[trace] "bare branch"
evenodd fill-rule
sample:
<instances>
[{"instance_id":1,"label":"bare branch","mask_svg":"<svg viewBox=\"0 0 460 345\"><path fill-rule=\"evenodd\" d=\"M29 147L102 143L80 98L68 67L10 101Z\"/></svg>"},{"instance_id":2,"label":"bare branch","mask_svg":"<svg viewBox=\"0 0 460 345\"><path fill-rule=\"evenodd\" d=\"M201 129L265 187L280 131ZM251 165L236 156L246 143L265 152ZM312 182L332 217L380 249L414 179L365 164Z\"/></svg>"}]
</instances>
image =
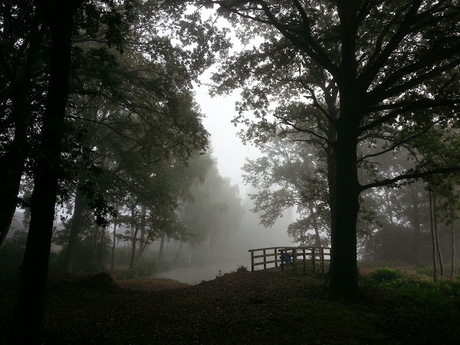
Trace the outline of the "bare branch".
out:
<instances>
[{"instance_id":1,"label":"bare branch","mask_svg":"<svg viewBox=\"0 0 460 345\"><path fill-rule=\"evenodd\" d=\"M428 177L433 175L442 174L456 173L460 172L460 166L451 166L453 167L448 167L433 169L425 171L410 171L410 170L405 173L400 175L393 178L385 179L364 185L361 186L360 189L361 192L368 189L378 187L389 186L393 185L398 182L406 180L418 179Z\"/></svg>"}]
</instances>

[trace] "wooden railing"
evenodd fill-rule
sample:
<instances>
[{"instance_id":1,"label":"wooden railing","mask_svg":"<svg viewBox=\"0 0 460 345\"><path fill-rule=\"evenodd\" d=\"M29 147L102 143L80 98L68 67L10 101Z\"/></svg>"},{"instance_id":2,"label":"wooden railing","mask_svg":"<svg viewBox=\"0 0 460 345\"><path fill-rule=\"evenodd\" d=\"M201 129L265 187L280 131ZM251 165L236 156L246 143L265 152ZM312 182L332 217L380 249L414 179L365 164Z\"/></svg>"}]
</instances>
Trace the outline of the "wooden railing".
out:
<instances>
[{"instance_id":1,"label":"wooden railing","mask_svg":"<svg viewBox=\"0 0 460 345\"><path fill-rule=\"evenodd\" d=\"M305 273L307 270L307 266L311 267L312 271L316 273L319 268L322 273L325 273L326 264L330 261L330 248L324 247L271 247L267 248L251 249L249 251L251 255L251 270L254 271L259 267L263 267L264 269L280 267L282 271L288 266L294 269L301 267Z\"/></svg>"}]
</instances>

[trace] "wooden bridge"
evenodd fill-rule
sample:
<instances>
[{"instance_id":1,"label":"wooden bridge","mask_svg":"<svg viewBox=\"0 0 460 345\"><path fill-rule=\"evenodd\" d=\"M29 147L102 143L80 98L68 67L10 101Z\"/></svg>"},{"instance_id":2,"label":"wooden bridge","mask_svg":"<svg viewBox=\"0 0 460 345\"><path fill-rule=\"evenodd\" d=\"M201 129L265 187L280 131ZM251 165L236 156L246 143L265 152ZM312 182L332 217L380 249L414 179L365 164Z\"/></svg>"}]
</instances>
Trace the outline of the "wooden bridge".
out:
<instances>
[{"instance_id":1,"label":"wooden bridge","mask_svg":"<svg viewBox=\"0 0 460 345\"><path fill-rule=\"evenodd\" d=\"M305 273L308 265L314 273L318 272L325 273L325 268L329 264L331 255L329 247L271 247L267 248L250 249L251 257L251 270L254 271L258 268L263 269L276 268L280 267L282 271L288 265L294 269L301 267Z\"/></svg>"}]
</instances>

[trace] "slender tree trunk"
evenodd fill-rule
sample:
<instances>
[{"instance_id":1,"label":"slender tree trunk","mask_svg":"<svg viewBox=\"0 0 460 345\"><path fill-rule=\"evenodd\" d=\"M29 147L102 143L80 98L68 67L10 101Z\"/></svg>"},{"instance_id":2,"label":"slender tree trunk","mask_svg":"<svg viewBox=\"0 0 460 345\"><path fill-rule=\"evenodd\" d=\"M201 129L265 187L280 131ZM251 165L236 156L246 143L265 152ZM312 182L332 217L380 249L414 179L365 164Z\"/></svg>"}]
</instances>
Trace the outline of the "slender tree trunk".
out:
<instances>
[{"instance_id":1,"label":"slender tree trunk","mask_svg":"<svg viewBox=\"0 0 460 345\"><path fill-rule=\"evenodd\" d=\"M319 227L317 219L317 216L314 210L312 203L309 203L310 214L311 214L314 232L315 234L315 243L317 247L321 247L321 239L319 231Z\"/></svg>"},{"instance_id":2,"label":"slender tree trunk","mask_svg":"<svg viewBox=\"0 0 460 345\"><path fill-rule=\"evenodd\" d=\"M100 229L98 226L94 226L92 231L91 238L92 241L91 246L91 255L90 259L91 267L92 270L96 270L98 266L98 260L99 242L100 236L99 238Z\"/></svg>"},{"instance_id":3,"label":"slender tree trunk","mask_svg":"<svg viewBox=\"0 0 460 345\"><path fill-rule=\"evenodd\" d=\"M150 240L150 236L148 234L144 242L140 243L139 248L139 252L134 264L133 268L137 266L137 265L140 261L145 250L148 245Z\"/></svg>"},{"instance_id":4,"label":"slender tree trunk","mask_svg":"<svg viewBox=\"0 0 460 345\"><path fill-rule=\"evenodd\" d=\"M131 238L132 244L132 248L130 264L129 269L133 269L134 268L136 249L136 245L138 232L139 230L139 226L135 218L135 215L134 206L131 211L132 215Z\"/></svg>"},{"instance_id":5,"label":"slender tree trunk","mask_svg":"<svg viewBox=\"0 0 460 345\"><path fill-rule=\"evenodd\" d=\"M146 237L146 208L145 206L141 206L141 211L140 218L141 216L140 223L140 240L138 258L137 257L136 263L138 262L141 256L146 244L147 244L148 240Z\"/></svg>"},{"instance_id":6,"label":"slender tree trunk","mask_svg":"<svg viewBox=\"0 0 460 345\"><path fill-rule=\"evenodd\" d=\"M452 219L451 228L451 267L450 278L453 282L455 275L455 266L456 260L455 241L454 222Z\"/></svg>"},{"instance_id":7,"label":"slender tree trunk","mask_svg":"<svg viewBox=\"0 0 460 345\"><path fill-rule=\"evenodd\" d=\"M412 212L411 221L414 231L413 243L412 252L412 259L415 266L418 266L420 259L420 237L421 233L420 222L420 212L419 205L420 201L418 197L417 193L413 185L410 185L412 206Z\"/></svg>"},{"instance_id":8,"label":"slender tree trunk","mask_svg":"<svg viewBox=\"0 0 460 345\"><path fill-rule=\"evenodd\" d=\"M96 268L99 272L99 270L104 270L104 257L105 247L104 242L106 231L106 226L102 227L100 239L98 243L97 251L97 255Z\"/></svg>"},{"instance_id":9,"label":"slender tree trunk","mask_svg":"<svg viewBox=\"0 0 460 345\"><path fill-rule=\"evenodd\" d=\"M130 263L129 269L133 269L134 267L135 260L136 246L138 230L138 227L136 226L133 233L131 241L132 241L132 247ZM133 232L133 229L132 230Z\"/></svg>"},{"instance_id":10,"label":"slender tree trunk","mask_svg":"<svg viewBox=\"0 0 460 345\"><path fill-rule=\"evenodd\" d=\"M73 22L73 16L79 2L75 1L56 1L51 2L39 1L46 18L51 35L52 46L51 51L50 77L46 107L43 120L39 158L37 156L34 184L30 207L31 217L27 243L21 268L21 281L15 313L9 337L9 344L38 344L40 327L42 322L52 233L60 167L60 159L64 125L65 110L67 101L71 53L71 42Z\"/></svg>"},{"instance_id":11,"label":"slender tree trunk","mask_svg":"<svg viewBox=\"0 0 460 345\"><path fill-rule=\"evenodd\" d=\"M430 221L430 230L432 241L432 251L433 273L433 281L436 282L437 280L437 249L435 232L434 227L434 213L433 196L431 191L429 191Z\"/></svg>"},{"instance_id":12,"label":"slender tree trunk","mask_svg":"<svg viewBox=\"0 0 460 345\"><path fill-rule=\"evenodd\" d=\"M159 261L162 261L163 260L164 246L165 240L165 236L163 235L162 234L160 242L159 257Z\"/></svg>"},{"instance_id":13,"label":"slender tree trunk","mask_svg":"<svg viewBox=\"0 0 460 345\"><path fill-rule=\"evenodd\" d=\"M69 238L65 254L64 265L64 272L73 272L73 268L75 256L75 251L79 241L79 236L81 231L83 219L83 212L87 203L86 199L82 191L78 189L77 190L75 198L74 210L73 215L71 221L71 226Z\"/></svg>"},{"instance_id":14,"label":"slender tree trunk","mask_svg":"<svg viewBox=\"0 0 460 345\"><path fill-rule=\"evenodd\" d=\"M179 260L180 255L184 241L184 240L181 239L179 247L176 253L175 260L175 262L178 262Z\"/></svg>"},{"instance_id":15,"label":"slender tree trunk","mask_svg":"<svg viewBox=\"0 0 460 345\"><path fill-rule=\"evenodd\" d=\"M116 242L116 238L117 222L115 218L114 222L113 233L113 234L112 252L111 253L111 269L113 269L115 265L114 266L115 260L115 256Z\"/></svg>"},{"instance_id":16,"label":"slender tree trunk","mask_svg":"<svg viewBox=\"0 0 460 345\"><path fill-rule=\"evenodd\" d=\"M435 242L437 257L439 263L440 271L440 277L443 278L444 276L444 265L442 253L439 238L439 233L438 220L436 206L436 196L433 192L432 198L433 197L433 227L435 238Z\"/></svg>"}]
</instances>

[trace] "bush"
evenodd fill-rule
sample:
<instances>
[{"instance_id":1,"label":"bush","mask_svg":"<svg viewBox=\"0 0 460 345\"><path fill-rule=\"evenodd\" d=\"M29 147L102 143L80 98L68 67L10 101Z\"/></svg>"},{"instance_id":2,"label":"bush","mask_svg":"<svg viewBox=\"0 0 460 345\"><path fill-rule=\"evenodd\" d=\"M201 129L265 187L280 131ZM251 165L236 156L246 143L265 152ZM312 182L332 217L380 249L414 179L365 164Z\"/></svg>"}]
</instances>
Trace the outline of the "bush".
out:
<instances>
[{"instance_id":1,"label":"bush","mask_svg":"<svg viewBox=\"0 0 460 345\"><path fill-rule=\"evenodd\" d=\"M237 268L237 272L247 272L248 270L248 268L246 266L242 265L241 265Z\"/></svg>"},{"instance_id":2,"label":"bush","mask_svg":"<svg viewBox=\"0 0 460 345\"><path fill-rule=\"evenodd\" d=\"M388 268L382 268L374 271L369 275L370 278L378 282L387 282L392 281L403 278L406 276L401 271Z\"/></svg>"}]
</instances>

